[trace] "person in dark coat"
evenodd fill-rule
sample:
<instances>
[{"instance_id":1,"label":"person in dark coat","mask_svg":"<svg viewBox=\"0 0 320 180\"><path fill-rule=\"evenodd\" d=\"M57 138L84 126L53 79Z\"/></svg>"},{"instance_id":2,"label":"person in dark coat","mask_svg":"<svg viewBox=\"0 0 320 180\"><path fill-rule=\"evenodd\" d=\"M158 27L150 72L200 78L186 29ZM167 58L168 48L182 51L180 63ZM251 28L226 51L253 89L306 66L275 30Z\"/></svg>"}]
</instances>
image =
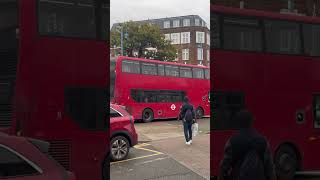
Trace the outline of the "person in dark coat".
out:
<instances>
[{"instance_id":1,"label":"person in dark coat","mask_svg":"<svg viewBox=\"0 0 320 180\"><path fill-rule=\"evenodd\" d=\"M182 105L180 110L179 119L181 119L183 123L185 139L186 140L186 144L188 145L192 144L192 125L196 120L195 112L194 109L193 105L189 103L189 100L187 96L185 96L183 100L183 105ZM192 113L192 119L195 119L190 121L186 119L187 110L190 110Z\"/></svg>"}]
</instances>

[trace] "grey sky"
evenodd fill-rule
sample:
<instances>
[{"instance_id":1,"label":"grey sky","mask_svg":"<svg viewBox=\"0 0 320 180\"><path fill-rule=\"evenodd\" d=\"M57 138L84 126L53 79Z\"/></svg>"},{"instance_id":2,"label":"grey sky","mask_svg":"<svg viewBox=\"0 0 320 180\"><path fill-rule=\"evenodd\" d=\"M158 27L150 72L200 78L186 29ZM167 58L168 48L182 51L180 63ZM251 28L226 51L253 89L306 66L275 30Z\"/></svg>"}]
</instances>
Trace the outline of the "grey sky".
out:
<instances>
[{"instance_id":1,"label":"grey sky","mask_svg":"<svg viewBox=\"0 0 320 180\"><path fill-rule=\"evenodd\" d=\"M111 0L110 9L110 29L114 23L122 22L132 20L134 21L141 20L169 17L188 15L198 15L205 20L210 28L210 0Z\"/></svg>"}]
</instances>

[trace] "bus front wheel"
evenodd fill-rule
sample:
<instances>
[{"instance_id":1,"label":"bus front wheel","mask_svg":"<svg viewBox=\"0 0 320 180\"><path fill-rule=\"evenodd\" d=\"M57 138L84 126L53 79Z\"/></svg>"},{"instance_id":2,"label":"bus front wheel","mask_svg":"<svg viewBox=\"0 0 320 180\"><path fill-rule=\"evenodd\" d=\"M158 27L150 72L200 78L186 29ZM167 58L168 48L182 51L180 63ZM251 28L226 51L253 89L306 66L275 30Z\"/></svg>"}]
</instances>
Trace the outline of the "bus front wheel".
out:
<instances>
[{"instance_id":1,"label":"bus front wheel","mask_svg":"<svg viewBox=\"0 0 320 180\"><path fill-rule=\"evenodd\" d=\"M196 115L198 119L202 118L204 115L204 110L200 107L199 106L196 110Z\"/></svg>"},{"instance_id":2,"label":"bus front wheel","mask_svg":"<svg viewBox=\"0 0 320 180\"><path fill-rule=\"evenodd\" d=\"M279 180L292 180L294 177L296 170L297 172L298 166L298 159L297 155L295 151L291 146L287 145L282 145L277 151L275 156L275 160L276 172Z\"/></svg>"},{"instance_id":3,"label":"bus front wheel","mask_svg":"<svg viewBox=\"0 0 320 180\"><path fill-rule=\"evenodd\" d=\"M150 109L145 109L142 114L142 119L144 123L147 123L153 121L154 117L153 111Z\"/></svg>"}]
</instances>

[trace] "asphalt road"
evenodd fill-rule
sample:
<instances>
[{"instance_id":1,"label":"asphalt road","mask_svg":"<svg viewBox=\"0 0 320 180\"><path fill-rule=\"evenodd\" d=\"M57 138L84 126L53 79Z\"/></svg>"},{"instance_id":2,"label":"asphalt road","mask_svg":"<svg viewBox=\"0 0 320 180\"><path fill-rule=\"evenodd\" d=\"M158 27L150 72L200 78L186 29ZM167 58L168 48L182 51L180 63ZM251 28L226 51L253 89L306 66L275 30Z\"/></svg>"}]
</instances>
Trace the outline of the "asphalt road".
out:
<instances>
[{"instance_id":1,"label":"asphalt road","mask_svg":"<svg viewBox=\"0 0 320 180\"><path fill-rule=\"evenodd\" d=\"M126 160L118 162L111 163L110 169L111 175L110 174L111 180L206 180L202 177L181 164L169 156L163 153L158 151L150 144L142 143L143 144L138 144L135 148L131 149L130 155Z\"/></svg>"}]
</instances>

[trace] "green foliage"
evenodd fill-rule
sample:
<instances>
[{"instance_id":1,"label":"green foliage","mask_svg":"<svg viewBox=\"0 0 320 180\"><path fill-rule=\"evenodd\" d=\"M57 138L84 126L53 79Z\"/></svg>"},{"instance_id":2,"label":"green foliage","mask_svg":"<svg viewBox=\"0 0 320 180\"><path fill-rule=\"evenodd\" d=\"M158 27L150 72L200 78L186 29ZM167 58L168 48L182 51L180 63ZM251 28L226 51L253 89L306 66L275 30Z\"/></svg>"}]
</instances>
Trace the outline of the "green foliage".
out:
<instances>
[{"instance_id":1,"label":"green foliage","mask_svg":"<svg viewBox=\"0 0 320 180\"><path fill-rule=\"evenodd\" d=\"M175 59L177 50L173 45L171 45L170 41L165 40L164 36L161 32L158 26L146 23L142 24L139 24L131 21L126 23L121 24L117 30L111 31L111 35L110 42L111 47L120 47L121 39L120 41L121 35L121 28L123 28L124 39L123 43L124 47L124 55L132 57L134 56L133 52L138 52L138 57L143 58L148 58L160 60L164 61L171 61ZM154 48L158 51L149 51L145 48Z\"/></svg>"}]
</instances>

